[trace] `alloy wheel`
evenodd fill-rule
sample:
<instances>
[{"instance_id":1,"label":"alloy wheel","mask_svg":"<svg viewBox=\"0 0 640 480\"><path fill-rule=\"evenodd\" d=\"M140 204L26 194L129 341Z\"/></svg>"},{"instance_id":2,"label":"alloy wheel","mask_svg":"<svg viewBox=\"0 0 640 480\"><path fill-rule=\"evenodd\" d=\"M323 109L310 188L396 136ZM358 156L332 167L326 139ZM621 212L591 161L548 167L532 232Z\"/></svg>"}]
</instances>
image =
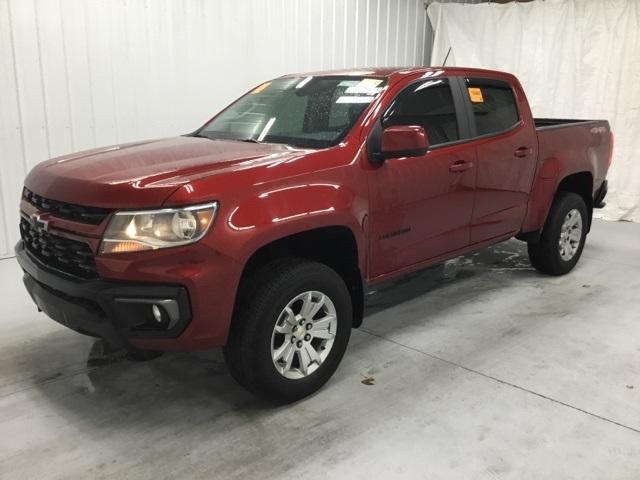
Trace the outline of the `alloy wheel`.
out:
<instances>
[{"instance_id":1,"label":"alloy wheel","mask_svg":"<svg viewBox=\"0 0 640 480\"><path fill-rule=\"evenodd\" d=\"M319 368L326 359L333 346L337 329L337 314L334 304L328 296L318 291L306 291L291 299L281 312L275 324L271 340L271 354L274 366L279 373L286 378L294 380L307 377Z\"/></svg>"},{"instance_id":2,"label":"alloy wheel","mask_svg":"<svg viewBox=\"0 0 640 480\"><path fill-rule=\"evenodd\" d=\"M577 209L571 209L566 215L562 224L560 234L558 245L560 255L563 261L570 261L576 254L579 248L582 236L582 230L583 226L582 221L582 217L580 213Z\"/></svg>"}]
</instances>

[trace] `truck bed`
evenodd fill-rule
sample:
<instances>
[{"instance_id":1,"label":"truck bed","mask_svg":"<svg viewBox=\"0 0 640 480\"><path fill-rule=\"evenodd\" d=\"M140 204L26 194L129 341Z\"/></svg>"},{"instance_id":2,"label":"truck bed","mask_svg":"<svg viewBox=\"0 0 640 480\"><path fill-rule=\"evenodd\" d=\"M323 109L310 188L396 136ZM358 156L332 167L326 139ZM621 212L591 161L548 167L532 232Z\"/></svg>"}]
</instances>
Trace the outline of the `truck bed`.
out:
<instances>
[{"instance_id":1,"label":"truck bed","mask_svg":"<svg viewBox=\"0 0 640 480\"><path fill-rule=\"evenodd\" d=\"M534 118L534 123L537 130L553 128L559 128L571 126L574 126L578 124L583 124L601 122L600 120L594 120L572 119L562 119L540 118Z\"/></svg>"}]
</instances>

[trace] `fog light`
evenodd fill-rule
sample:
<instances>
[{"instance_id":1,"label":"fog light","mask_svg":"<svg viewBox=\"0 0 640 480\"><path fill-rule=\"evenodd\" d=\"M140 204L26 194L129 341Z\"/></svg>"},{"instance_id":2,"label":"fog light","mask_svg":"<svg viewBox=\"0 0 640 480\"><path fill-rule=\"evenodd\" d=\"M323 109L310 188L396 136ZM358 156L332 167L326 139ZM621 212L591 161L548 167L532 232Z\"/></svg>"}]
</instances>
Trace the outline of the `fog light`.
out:
<instances>
[{"instance_id":1,"label":"fog light","mask_svg":"<svg viewBox=\"0 0 640 480\"><path fill-rule=\"evenodd\" d=\"M158 305L154 304L153 306L152 304L152 313L154 318L158 323L162 323L163 319L162 311Z\"/></svg>"},{"instance_id":2,"label":"fog light","mask_svg":"<svg viewBox=\"0 0 640 480\"><path fill-rule=\"evenodd\" d=\"M143 298L116 298L115 301L117 308L117 316L124 319L127 319L128 325L137 330L170 330L180 321L180 312L177 300L173 299Z\"/></svg>"},{"instance_id":3,"label":"fog light","mask_svg":"<svg viewBox=\"0 0 640 480\"><path fill-rule=\"evenodd\" d=\"M170 323L170 319L167 311L163 308L162 304L155 304L155 303L151 305L151 311L153 319L156 323L152 328L168 329Z\"/></svg>"}]
</instances>

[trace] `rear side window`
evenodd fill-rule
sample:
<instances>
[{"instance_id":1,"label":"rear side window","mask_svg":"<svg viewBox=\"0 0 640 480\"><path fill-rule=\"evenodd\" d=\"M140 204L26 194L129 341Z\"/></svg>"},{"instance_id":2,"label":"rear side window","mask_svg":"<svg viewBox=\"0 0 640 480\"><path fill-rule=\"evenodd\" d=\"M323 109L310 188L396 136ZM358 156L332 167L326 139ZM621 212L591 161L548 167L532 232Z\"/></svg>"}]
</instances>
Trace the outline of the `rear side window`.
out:
<instances>
[{"instance_id":1,"label":"rear side window","mask_svg":"<svg viewBox=\"0 0 640 480\"><path fill-rule=\"evenodd\" d=\"M467 92L471 103L478 136L501 132L510 129L518 123L519 119L515 98L512 89L508 83L494 80L466 78Z\"/></svg>"},{"instance_id":2,"label":"rear side window","mask_svg":"<svg viewBox=\"0 0 640 480\"><path fill-rule=\"evenodd\" d=\"M437 80L430 80L410 85L398 95L384 115L383 122L384 127L403 125L422 126L427 134L430 146L455 141L460 138L452 93L447 79L439 79Z\"/></svg>"}]
</instances>

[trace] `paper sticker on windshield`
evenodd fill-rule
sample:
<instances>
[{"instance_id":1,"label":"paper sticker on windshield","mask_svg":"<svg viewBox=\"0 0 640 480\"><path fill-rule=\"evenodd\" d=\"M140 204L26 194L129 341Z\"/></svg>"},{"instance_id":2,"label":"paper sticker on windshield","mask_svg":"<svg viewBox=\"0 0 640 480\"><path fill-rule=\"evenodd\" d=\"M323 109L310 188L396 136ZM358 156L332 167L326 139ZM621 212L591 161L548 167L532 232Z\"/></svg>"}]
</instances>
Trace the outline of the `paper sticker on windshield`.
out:
<instances>
[{"instance_id":1,"label":"paper sticker on windshield","mask_svg":"<svg viewBox=\"0 0 640 480\"><path fill-rule=\"evenodd\" d=\"M382 88L380 87L375 88L369 87L368 86L362 87L358 85L358 86L349 87L345 91L346 94L359 94L374 95L378 93Z\"/></svg>"},{"instance_id":2,"label":"paper sticker on windshield","mask_svg":"<svg viewBox=\"0 0 640 480\"><path fill-rule=\"evenodd\" d=\"M374 88L378 86L379 84L383 82L383 80L382 79L370 78L364 78L359 84L359 86L365 88L365 87Z\"/></svg>"},{"instance_id":3,"label":"paper sticker on windshield","mask_svg":"<svg viewBox=\"0 0 640 480\"><path fill-rule=\"evenodd\" d=\"M374 100L374 96L340 96L336 101L336 103L349 103L353 104L364 103L369 103Z\"/></svg>"},{"instance_id":4,"label":"paper sticker on windshield","mask_svg":"<svg viewBox=\"0 0 640 480\"><path fill-rule=\"evenodd\" d=\"M343 86L350 87L355 86L359 84L360 82L357 80L343 80L337 85L340 87L345 87Z\"/></svg>"},{"instance_id":5,"label":"paper sticker on windshield","mask_svg":"<svg viewBox=\"0 0 640 480\"><path fill-rule=\"evenodd\" d=\"M468 91L470 99L472 103L482 103L484 102L482 92L480 88L474 87L468 87Z\"/></svg>"},{"instance_id":6,"label":"paper sticker on windshield","mask_svg":"<svg viewBox=\"0 0 640 480\"><path fill-rule=\"evenodd\" d=\"M252 94L256 94L261 92L265 90L271 83L272 82L265 82L250 92Z\"/></svg>"},{"instance_id":7,"label":"paper sticker on windshield","mask_svg":"<svg viewBox=\"0 0 640 480\"><path fill-rule=\"evenodd\" d=\"M350 94L359 94L374 95L378 93L382 88L377 86L384 80L380 79L364 79L356 84L346 89L345 93Z\"/></svg>"}]
</instances>

